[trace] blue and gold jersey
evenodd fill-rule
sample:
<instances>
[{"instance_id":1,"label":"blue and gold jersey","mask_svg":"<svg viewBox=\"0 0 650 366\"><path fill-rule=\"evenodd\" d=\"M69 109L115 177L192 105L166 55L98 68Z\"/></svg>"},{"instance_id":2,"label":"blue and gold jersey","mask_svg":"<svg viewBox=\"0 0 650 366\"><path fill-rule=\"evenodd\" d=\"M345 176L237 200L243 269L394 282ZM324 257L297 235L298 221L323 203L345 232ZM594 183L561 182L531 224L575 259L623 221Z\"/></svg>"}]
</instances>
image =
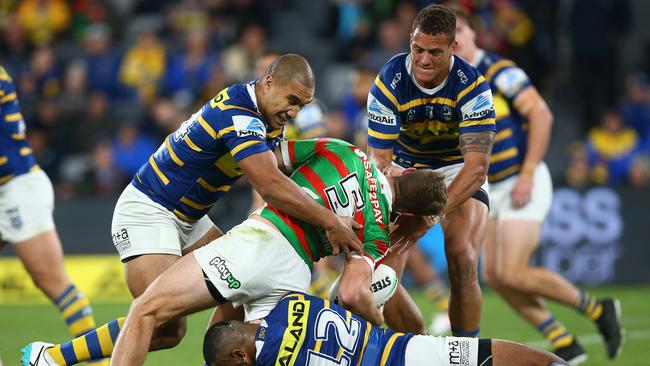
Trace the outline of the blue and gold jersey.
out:
<instances>
[{"instance_id":1,"label":"blue and gold jersey","mask_svg":"<svg viewBox=\"0 0 650 366\"><path fill-rule=\"evenodd\" d=\"M247 157L274 149L281 138L283 130L267 131L268 127L257 108L254 90L254 82L249 84L236 84L223 90L167 137L159 148L139 170L132 181L133 185L153 200L159 203L186 221L194 221L205 215L213 204L230 189L237 179L244 175L237 163Z\"/></svg>"},{"instance_id":2,"label":"blue and gold jersey","mask_svg":"<svg viewBox=\"0 0 650 366\"><path fill-rule=\"evenodd\" d=\"M2 66L0 66L0 178L0 185L4 184L14 177L39 168L34 159L31 148L26 138L26 128L20 108L15 87L13 83L12 79Z\"/></svg>"},{"instance_id":3,"label":"blue and gold jersey","mask_svg":"<svg viewBox=\"0 0 650 366\"><path fill-rule=\"evenodd\" d=\"M262 366L272 366L279 365L288 366L330 364L357 366L371 366L380 365L403 366L406 346L412 335L399 333L374 326L362 318L326 300L306 294L291 294L282 299L270 314L264 318L257 332L256 339L257 356L256 364Z\"/></svg>"},{"instance_id":4,"label":"blue and gold jersey","mask_svg":"<svg viewBox=\"0 0 650 366\"><path fill-rule=\"evenodd\" d=\"M495 118L492 95L488 84L477 70L459 57L452 56L448 77L436 88L426 89L418 85L411 76L411 54L399 54L386 63L377 77L368 97L368 146L380 149L393 149L394 161L405 167L424 167L437 168L463 162L463 158L459 149L459 135L468 132L495 131Z\"/></svg>"},{"instance_id":5,"label":"blue and gold jersey","mask_svg":"<svg viewBox=\"0 0 650 366\"><path fill-rule=\"evenodd\" d=\"M527 139L527 122L513 106L514 101L521 92L532 85L524 71L513 62L496 55L480 50L475 61L476 68L482 73L489 84L493 93L496 116L497 133L491 156L488 177L489 183L495 183L503 180L518 173L526 153Z\"/></svg>"}]
</instances>

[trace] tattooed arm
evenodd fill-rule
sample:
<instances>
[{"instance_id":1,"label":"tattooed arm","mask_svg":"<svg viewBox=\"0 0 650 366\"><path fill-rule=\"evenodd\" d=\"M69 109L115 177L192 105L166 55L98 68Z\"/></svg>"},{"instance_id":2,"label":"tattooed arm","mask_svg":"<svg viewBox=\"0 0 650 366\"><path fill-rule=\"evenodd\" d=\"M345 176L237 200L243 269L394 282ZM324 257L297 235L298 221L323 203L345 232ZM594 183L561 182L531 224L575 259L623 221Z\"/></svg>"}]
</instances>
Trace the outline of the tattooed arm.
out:
<instances>
[{"instance_id":1,"label":"tattooed arm","mask_svg":"<svg viewBox=\"0 0 650 366\"><path fill-rule=\"evenodd\" d=\"M489 131L461 134L459 139L460 149L464 159L464 165L455 178L448 187L448 193L447 206L444 213L448 214L473 195L483 184L486 178L489 166L489 160L496 133Z\"/></svg>"}]
</instances>

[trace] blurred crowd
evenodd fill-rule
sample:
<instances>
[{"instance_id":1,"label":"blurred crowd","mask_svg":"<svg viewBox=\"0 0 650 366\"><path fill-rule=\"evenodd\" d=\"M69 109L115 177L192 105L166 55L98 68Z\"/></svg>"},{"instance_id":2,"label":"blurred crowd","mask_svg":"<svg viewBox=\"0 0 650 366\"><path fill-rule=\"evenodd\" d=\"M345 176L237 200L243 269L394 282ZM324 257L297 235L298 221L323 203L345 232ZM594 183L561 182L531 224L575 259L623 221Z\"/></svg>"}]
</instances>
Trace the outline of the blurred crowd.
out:
<instances>
[{"instance_id":1,"label":"blurred crowd","mask_svg":"<svg viewBox=\"0 0 650 366\"><path fill-rule=\"evenodd\" d=\"M316 21L320 26L307 29L314 50L326 44L330 63L344 66L345 74L338 93L320 93L334 95L303 110L289 133L293 138L326 135L365 145L367 94L381 65L394 54L408 51L408 34L417 11L431 1L385 0L326 0L303 2L299 0L12 0L0 2L0 62L14 78L28 129L28 136L39 163L53 180L60 198L82 195L111 195L119 192L164 138L210 98L233 82L248 82L261 72L256 66L277 52L304 52L290 47L274 49L277 39L291 39L298 35L280 32L283 13L321 3L322 15L306 14L291 20L303 24ZM632 9L626 0L575 0L564 17L560 0L460 0L474 15L480 46L516 60L545 95L553 95L557 71L560 33L566 30L572 49L571 75L577 101L575 114L585 138L570 146L565 181L571 185L615 184L648 185L650 137L650 58L626 78L621 63L621 42L632 30Z\"/></svg>"}]
</instances>

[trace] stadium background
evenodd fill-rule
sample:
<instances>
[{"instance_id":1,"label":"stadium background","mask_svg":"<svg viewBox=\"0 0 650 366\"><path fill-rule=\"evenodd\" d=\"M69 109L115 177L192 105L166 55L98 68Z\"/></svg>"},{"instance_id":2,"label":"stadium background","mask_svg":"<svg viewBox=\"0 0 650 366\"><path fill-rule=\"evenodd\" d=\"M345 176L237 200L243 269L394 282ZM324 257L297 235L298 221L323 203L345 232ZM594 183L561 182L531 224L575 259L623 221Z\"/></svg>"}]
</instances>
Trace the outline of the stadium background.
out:
<instances>
[{"instance_id":1,"label":"stadium background","mask_svg":"<svg viewBox=\"0 0 650 366\"><path fill-rule=\"evenodd\" d=\"M30 140L39 163L54 182L57 196L55 219L64 244L70 274L96 305L100 323L126 311L129 299L122 280L122 268L111 244L110 222L115 199L135 171L161 141L206 100L231 83L253 79L254 60L265 51L295 52L308 58L317 76L317 97L324 113L313 113L305 123L318 123L329 135L365 145L365 97L377 71L391 55L408 50L408 34L415 12L430 1L224 0L21 0L0 0L0 61L16 82ZM557 190L536 261L586 286L598 286L594 293L622 296L629 341L619 365L646 365L650 352L641 345L650 341L650 320L646 313L650 295L650 248L647 244L650 164L650 26L650 2L641 0L461 0L473 13L480 46L512 58L526 71L556 114L552 140L547 157ZM0 354L10 366L19 347L34 338L67 339L56 313L31 283L8 245L0 250ZM541 339L487 289L482 334L532 341ZM225 230L244 219L251 202L247 184L240 184L211 211L211 218ZM199 361L200 341L206 313L193 319L194 330L178 351L167 351L151 358L151 364L188 364L187 359ZM600 346L589 324L582 324L572 313L554 309L577 334L585 337L594 364L599 364ZM443 274L445 269L438 236L434 232L422 245ZM413 289L425 314L434 309Z\"/></svg>"}]
</instances>

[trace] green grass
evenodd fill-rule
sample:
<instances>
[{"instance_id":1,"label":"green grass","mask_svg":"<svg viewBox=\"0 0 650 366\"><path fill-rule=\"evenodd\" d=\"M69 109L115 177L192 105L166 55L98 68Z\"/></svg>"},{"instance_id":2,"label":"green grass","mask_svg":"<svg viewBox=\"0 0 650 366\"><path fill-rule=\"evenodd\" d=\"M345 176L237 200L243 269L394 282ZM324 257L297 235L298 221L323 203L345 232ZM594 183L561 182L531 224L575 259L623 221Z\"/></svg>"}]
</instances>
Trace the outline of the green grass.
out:
<instances>
[{"instance_id":1,"label":"green grass","mask_svg":"<svg viewBox=\"0 0 650 366\"><path fill-rule=\"evenodd\" d=\"M608 365L642 366L650 364L650 317L647 313L650 309L650 287L613 287L592 289L591 292L598 296L616 296L621 300L623 312L623 322L628 334L622 355L615 361L607 361L602 343L594 336L597 332L595 326L573 310L550 304L553 313L566 324L569 329L580 338L589 354L589 359L586 364L591 366ZM0 353L5 365L19 365L19 349L32 340L46 340L52 342L68 341L68 334L54 307L49 305L0 305ZM515 340L522 342L538 342L543 340L534 329L512 313L505 303L492 292L485 291L485 296L481 328L483 337L495 337ZM202 337L210 312L205 312L190 316L187 335L181 344L174 349L151 353L147 360L147 365L202 365L201 347ZM124 315L128 308L128 304L94 304L97 321L103 324L117 315ZM434 308L428 304L421 293L413 292L414 297L427 318Z\"/></svg>"}]
</instances>

